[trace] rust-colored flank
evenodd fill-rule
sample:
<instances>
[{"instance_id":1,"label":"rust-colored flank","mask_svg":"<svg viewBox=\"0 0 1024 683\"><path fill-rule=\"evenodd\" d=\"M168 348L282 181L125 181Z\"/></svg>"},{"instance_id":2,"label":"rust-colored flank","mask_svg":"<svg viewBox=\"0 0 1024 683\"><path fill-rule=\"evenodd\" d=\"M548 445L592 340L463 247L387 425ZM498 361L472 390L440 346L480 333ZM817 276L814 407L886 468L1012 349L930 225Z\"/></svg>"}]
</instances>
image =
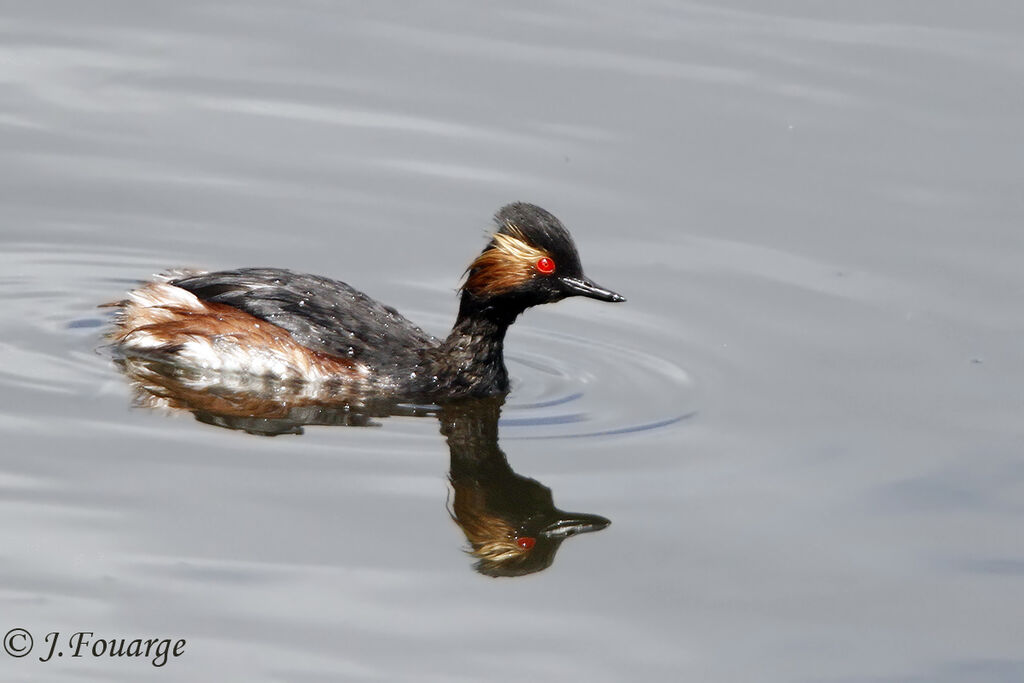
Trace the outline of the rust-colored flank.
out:
<instances>
[{"instance_id":1,"label":"rust-colored flank","mask_svg":"<svg viewBox=\"0 0 1024 683\"><path fill-rule=\"evenodd\" d=\"M253 358L262 359L266 373L283 379L294 378L314 379L347 376L355 378L361 374L360 369L351 359L331 355L302 346L284 329L232 306L202 300L181 289L162 282L153 282L132 293L131 298L113 305L122 307L116 325L110 336L113 342L160 353L173 352L192 359L199 365L230 371L236 369L253 373Z\"/></svg>"}]
</instances>

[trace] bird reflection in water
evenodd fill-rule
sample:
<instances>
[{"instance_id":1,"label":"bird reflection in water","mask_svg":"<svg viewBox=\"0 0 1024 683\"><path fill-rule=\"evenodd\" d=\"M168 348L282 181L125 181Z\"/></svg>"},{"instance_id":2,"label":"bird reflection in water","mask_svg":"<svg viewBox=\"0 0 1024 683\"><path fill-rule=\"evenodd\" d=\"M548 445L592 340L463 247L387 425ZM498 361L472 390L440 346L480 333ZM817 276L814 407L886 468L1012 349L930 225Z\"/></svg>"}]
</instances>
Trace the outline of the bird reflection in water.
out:
<instances>
[{"instance_id":1,"label":"bird reflection in water","mask_svg":"<svg viewBox=\"0 0 1024 683\"><path fill-rule=\"evenodd\" d=\"M611 521L598 515L563 511L554 506L551 490L536 480L514 473L498 443L498 423L505 396L458 400L439 406L417 406L355 396L329 404L303 397L300 386L242 376L232 378L218 373L207 376L198 371L140 358L121 358L114 361L132 384L137 406L191 412L199 422L260 435L301 434L305 425L366 426L375 424L374 418L396 415L438 417L450 451L449 479L454 493L449 500L450 515L466 536L476 571L489 576L520 576L544 570L551 565L562 542L572 535L606 528Z\"/></svg>"},{"instance_id":2,"label":"bird reflection in water","mask_svg":"<svg viewBox=\"0 0 1024 683\"><path fill-rule=\"evenodd\" d=\"M504 397L493 397L449 404L442 407L439 415L450 449L450 479L454 492L451 514L463 531L471 547L471 552L478 560L474 569L489 576L517 576L540 571L550 566L560 545L565 538L579 533L603 529L611 523L607 518L592 514L565 512L554 506L551 490L536 480L514 473L498 444L498 421Z\"/></svg>"}]
</instances>

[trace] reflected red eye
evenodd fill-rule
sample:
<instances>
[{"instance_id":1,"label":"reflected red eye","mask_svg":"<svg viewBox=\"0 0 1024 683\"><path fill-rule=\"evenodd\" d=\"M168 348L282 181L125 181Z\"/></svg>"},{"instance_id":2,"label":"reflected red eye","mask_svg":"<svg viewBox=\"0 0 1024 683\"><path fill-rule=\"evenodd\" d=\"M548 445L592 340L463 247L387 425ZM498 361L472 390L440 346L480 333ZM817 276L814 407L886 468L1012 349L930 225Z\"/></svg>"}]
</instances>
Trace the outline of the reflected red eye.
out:
<instances>
[{"instance_id":1,"label":"reflected red eye","mask_svg":"<svg viewBox=\"0 0 1024 683\"><path fill-rule=\"evenodd\" d=\"M517 539L517 545L525 550L530 550L535 546L536 539L532 537L522 537Z\"/></svg>"},{"instance_id":2,"label":"reflected red eye","mask_svg":"<svg viewBox=\"0 0 1024 683\"><path fill-rule=\"evenodd\" d=\"M536 264L536 269L543 274L552 274L555 270L555 264L553 260L547 257L541 257Z\"/></svg>"}]
</instances>

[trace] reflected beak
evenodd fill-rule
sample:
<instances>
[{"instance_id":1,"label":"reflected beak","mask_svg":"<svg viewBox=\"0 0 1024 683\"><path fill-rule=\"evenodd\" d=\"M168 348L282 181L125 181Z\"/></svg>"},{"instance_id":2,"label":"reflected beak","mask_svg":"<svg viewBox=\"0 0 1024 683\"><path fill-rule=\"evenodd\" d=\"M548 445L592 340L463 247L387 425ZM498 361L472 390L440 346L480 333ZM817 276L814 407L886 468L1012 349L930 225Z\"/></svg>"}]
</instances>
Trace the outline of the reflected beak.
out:
<instances>
[{"instance_id":1,"label":"reflected beak","mask_svg":"<svg viewBox=\"0 0 1024 683\"><path fill-rule=\"evenodd\" d=\"M609 302L622 302L627 300L624 297L612 291L599 286L587 279L580 279L565 277L560 279L567 290L570 296L578 295Z\"/></svg>"},{"instance_id":2,"label":"reflected beak","mask_svg":"<svg viewBox=\"0 0 1024 683\"><path fill-rule=\"evenodd\" d=\"M611 522L607 518L597 515L582 513L561 513L561 518L541 530L540 534L546 537L566 537L581 533L596 531L606 528Z\"/></svg>"}]
</instances>

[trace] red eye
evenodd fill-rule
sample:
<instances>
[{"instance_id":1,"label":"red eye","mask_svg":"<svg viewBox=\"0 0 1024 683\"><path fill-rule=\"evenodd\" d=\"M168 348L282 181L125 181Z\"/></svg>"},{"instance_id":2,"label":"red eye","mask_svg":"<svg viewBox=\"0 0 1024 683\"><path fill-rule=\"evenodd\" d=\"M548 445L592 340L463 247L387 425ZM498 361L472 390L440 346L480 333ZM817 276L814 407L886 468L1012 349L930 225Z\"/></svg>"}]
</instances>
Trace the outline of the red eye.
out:
<instances>
[{"instance_id":1,"label":"red eye","mask_svg":"<svg viewBox=\"0 0 1024 683\"><path fill-rule=\"evenodd\" d=\"M536 264L536 269L541 273L546 275L555 272L555 264L553 260L547 257L541 257Z\"/></svg>"},{"instance_id":2,"label":"red eye","mask_svg":"<svg viewBox=\"0 0 1024 683\"><path fill-rule=\"evenodd\" d=\"M517 545L525 550L530 550L534 547L536 540L532 537L522 537L517 539Z\"/></svg>"}]
</instances>

